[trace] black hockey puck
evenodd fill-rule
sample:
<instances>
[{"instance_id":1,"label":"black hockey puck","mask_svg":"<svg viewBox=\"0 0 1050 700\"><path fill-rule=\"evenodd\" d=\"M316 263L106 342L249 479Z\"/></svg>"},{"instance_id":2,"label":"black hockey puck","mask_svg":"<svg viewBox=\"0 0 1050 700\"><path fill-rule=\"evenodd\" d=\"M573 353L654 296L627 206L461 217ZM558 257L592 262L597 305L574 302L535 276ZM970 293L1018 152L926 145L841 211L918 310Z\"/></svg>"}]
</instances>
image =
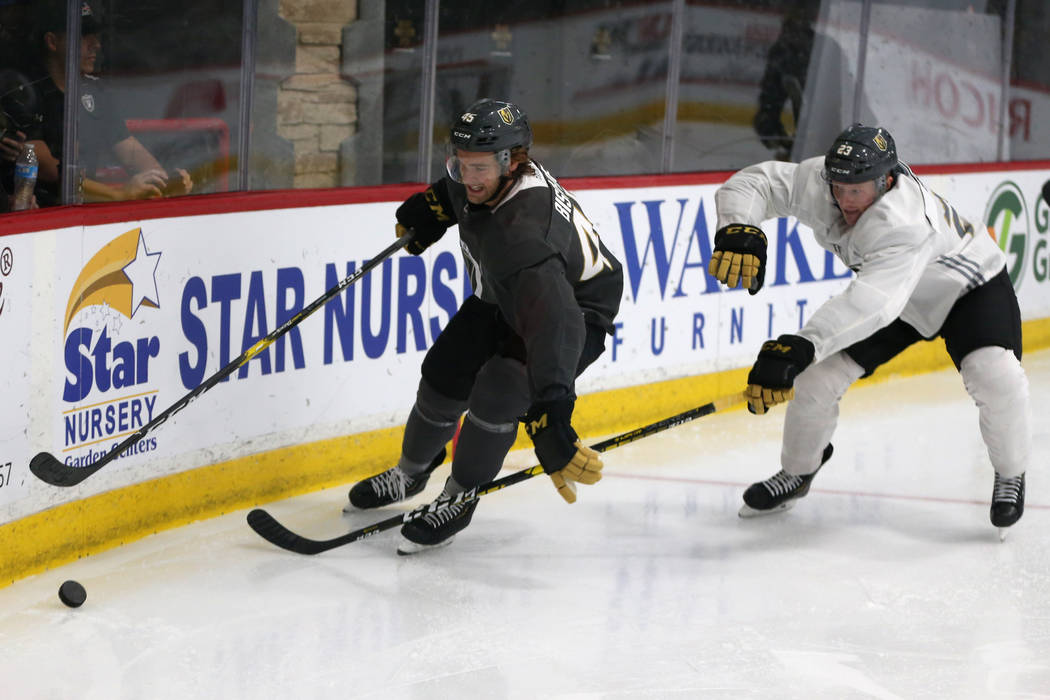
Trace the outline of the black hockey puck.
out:
<instances>
[{"instance_id":1,"label":"black hockey puck","mask_svg":"<svg viewBox=\"0 0 1050 700\"><path fill-rule=\"evenodd\" d=\"M87 596L86 591L80 583L74 580L68 580L61 584L58 592L58 596L62 603L71 608L79 608L85 601Z\"/></svg>"}]
</instances>

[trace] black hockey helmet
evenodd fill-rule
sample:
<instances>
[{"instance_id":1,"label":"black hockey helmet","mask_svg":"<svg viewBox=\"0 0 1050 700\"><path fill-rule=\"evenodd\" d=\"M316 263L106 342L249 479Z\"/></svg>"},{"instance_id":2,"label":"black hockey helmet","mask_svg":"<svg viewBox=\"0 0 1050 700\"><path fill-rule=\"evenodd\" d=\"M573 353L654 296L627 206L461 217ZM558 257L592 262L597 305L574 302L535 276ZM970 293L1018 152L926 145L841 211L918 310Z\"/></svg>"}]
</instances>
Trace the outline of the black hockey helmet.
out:
<instances>
[{"instance_id":1,"label":"black hockey helmet","mask_svg":"<svg viewBox=\"0 0 1050 700\"><path fill-rule=\"evenodd\" d=\"M510 170L511 150L516 147L529 148L532 142L532 134L527 117L519 107L509 102L485 98L474 103L455 121L450 130L446 170L453 181L462 182L459 160L456 154L457 149L473 152L493 152L501 169L501 177L507 177Z\"/></svg>"},{"instance_id":2,"label":"black hockey helmet","mask_svg":"<svg viewBox=\"0 0 1050 700\"><path fill-rule=\"evenodd\" d=\"M892 172L899 164L895 143L889 132L880 127L870 127L856 123L847 128L838 135L825 157L824 176L826 180L850 184L880 179Z\"/></svg>"},{"instance_id":3,"label":"black hockey helmet","mask_svg":"<svg viewBox=\"0 0 1050 700\"><path fill-rule=\"evenodd\" d=\"M530 148L532 141L532 132L527 118L523 111L513 103L486 98L473 103L453 124L450 131L450 144L452 148L478 152L497 152L518 147Z\"/></svg>"}]
</instances>

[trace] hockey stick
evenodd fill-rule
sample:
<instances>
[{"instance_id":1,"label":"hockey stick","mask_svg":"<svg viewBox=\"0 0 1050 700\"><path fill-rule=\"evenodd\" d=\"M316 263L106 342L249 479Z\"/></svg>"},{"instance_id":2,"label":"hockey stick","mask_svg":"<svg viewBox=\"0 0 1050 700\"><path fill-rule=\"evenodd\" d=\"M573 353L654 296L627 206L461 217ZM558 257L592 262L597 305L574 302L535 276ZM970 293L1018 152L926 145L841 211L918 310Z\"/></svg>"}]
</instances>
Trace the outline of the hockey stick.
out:
<instances>
[{"instance_id":1,"label":"hockey stick","mask_svg":"<svg viewBox=\"0 0 1050 700\"><path fill-rule=\"evenodd\" d=\"M412 240L411 236L402 236L355 272L345 278L287 321L207 379L145 425L118 444L107 453L89 465L78 467L65 464L46 451L39 453L31 459L29 467L33 474L48 484L66 487L78 484L118 457L121 453L160 426L199 396L213 387L249 361L290 330L367 273L406 245Z\"/></svg>"},{"instance_id":2,"label":"hockey stick","mask_svg":"<svg viewBox=\"0 0 1050 700\"><path fill-rule=\"evenodd\" d=\"M429 513L467 501L473 500L544 473L543 467L537 465L489 482L454 496L441 497L433 502L328 540L316 540L304 537L293 532L280 523L265 510L257 508L248 513L247 522L256 533L274 545L298 554L312 555L327 551L368 537L420 518ZM744 402L746 397L741 393L734 393L654 423L627 432L592 445L591 449L601 453L682 424L697 418L714 413Z\"/></svg>"}]
</instances>

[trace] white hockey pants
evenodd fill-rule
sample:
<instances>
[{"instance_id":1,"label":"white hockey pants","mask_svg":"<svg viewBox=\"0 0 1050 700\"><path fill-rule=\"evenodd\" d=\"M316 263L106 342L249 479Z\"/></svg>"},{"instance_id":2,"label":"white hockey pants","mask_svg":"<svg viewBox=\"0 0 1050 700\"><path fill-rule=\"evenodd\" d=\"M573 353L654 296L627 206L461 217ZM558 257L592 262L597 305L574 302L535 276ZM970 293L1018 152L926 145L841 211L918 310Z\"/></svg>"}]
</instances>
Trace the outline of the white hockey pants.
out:
<instances>
[{"instance_id":1,"label":"white hockey pants","mask_svg":"<svg viewBox=\"0 0 1050 700\"><path fill-rule=\"evenodd\" d=\"M962 361L960 370L966 389L978 407L980 430L993 466L1002 477L1017 476L1026 470L1031 451L1031 434L1028 383L1023 369L1011 351L997 346L987 346L969 353ZM863 369L843 352L839 352L808 368L795 379L795 399L787 405L782 446L781 465L786 472L796 475L810 474L818 468L824 447L830 442L838 420L840 400L849 386L863 375Z\"/></svg>"}]
</instances>

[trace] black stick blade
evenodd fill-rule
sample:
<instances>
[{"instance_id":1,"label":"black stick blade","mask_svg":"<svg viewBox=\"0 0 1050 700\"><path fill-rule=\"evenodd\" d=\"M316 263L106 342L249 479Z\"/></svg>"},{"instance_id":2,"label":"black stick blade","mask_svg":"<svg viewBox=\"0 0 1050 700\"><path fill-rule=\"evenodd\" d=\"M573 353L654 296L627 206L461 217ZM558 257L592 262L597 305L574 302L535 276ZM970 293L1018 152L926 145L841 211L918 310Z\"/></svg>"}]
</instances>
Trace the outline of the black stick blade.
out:
<instances>
[{"instance_id":1,"label":"black stick blade","mask_svg":"<svg viewBox=\"0 0 1050 700\"><path fill-rule=\"evenodd\" d=\"M1050 204L1050 179L1043 184L1042 189L1042 194L1044 201Z\"/></svg>"},{"instance_id":2,"label":"black stick blade","mask_svg":"<svg viewBox=\"0 0 1050 700\"><path fill-rule=\"evenodd\" d=\"M298 554L313 555L327 550L331 547L326 543L303 537L291 531L277 521L274 517L264 510L256 508L250 511L247 516L247 521L249 525L256 533L269 542L281 548Z\"/></svg>"},{"instance_id":3,"label":"black stick blade","mask_svg":"<svg viewBox=\"0 0 1050 700\"><path fill-rule=\"evenodd\" d=\"M30 471L42 481L55 486L72 486L78 484L93 473L95 469L73 467L66 465L49 453L40 452L30 460Z\"/></svg>"}]
</instances>

